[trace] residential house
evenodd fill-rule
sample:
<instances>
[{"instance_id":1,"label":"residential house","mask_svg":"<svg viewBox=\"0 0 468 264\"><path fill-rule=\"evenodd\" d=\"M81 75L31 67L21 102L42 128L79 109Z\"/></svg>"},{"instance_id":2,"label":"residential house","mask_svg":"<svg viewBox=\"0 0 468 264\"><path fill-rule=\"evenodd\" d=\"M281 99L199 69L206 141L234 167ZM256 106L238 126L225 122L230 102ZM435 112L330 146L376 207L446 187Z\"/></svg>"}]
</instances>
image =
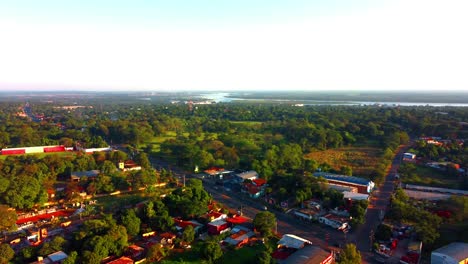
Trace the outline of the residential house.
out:
<instances>
[{"instance_id":1,"label":"residential house","mask_svg":"<svg viewBox=\"0 0 468 264\"><path fill-rule=\"evenodd\" d=\"M218 235L222 233L226 232L230 230L230 226L229 222L226 221L222 219L220 220L213 221L207 224L208 232L211 235Z\"/></svg>"},{"instance_id":2,"label":"residential house","mask_svg":"<svg viewBox=\"0 0 468 264\"><path fill-rule=\"evenodd\" d=\"M142 167L131 160L126 160L128 161L122 162L122 161L118 163L118 168L123 171L137 171L142 169Z\"/></svg>"},{"instance_id":3,"label":"residential house","mask_svg":"<svg viewBox=\"0 0 468 264\"><path fill-rule=\"evenodd\" d=\"M111 261L109 262L106 263L108 264L134 264L134 262L131 258L123 256L119 258Z\"/></svg>"},{"instance_id":4,"label":"residential house","mask_svg":"<svg viewBox=\"0 0 468 264\"><path fill-rule=\"evenodd\" d=\"M92 170L88 171L84 171L76 172L72 172L70 176L71 181L79 182L80 181L83 179L91 179L95 178L99 175L100 171L101 170Z\"/></svg>"},{"instance_id":5,"label":"residential house","mask_svg":"<svg viewBox=\"0 0 468 264\"><path fill-rule=\"evenodd\" d=\"M259 178L259 176L257 172L252 170L250 171L243 172L239 173L236 173L234 176L236 181L240 183L244 182L246 180L254 180Z\"/></svg>"},{"instance_id":6,"label":"residential house","mask_svg":"<svg viewBox=\"0 0 468 264\"><path fill-rule=\"evenodd\" d=\"M350 227L350 225L348 223L348 219L333 215L334 214L327 214L327 215L319 217L318 221L321 223L322 223L336 229L341 230L349 229Z\"/></svg>"},{"instance_id":7,"label":"residential house","mask_svg":"<svg viewBox=\"0 0 468 264\"><path fill-rule=\"evenodd\" d=\"M255 233L251 230L245 227L241 226L234 226L231 231L232 232L231 236L227 237L223 242L226 244L238 247L240 247L248 243L251 238L255 236Z\"/></svg>"},{"instance_id":8,"label":"residential house","mask_svg":"<svg viewBox=\"0 0 468 264\"><path fill-rule=\"evenodd\" d=\"M48 255L46 258L40 257L38 257L38 260L30 264L59 264L63 262L68 256L67 254L62 251L59 251Z\"/></svg>"},{"instance_id":9,"label":"residential house","mask_svg":"<svg viewBox=\"0 0 468 264\"><path fill-rule=\"evenodd\" d=\"M202 224L197 221L193 220L185 221L186 220L177 219L175 218L174 220L175 226L178 232L183 232L184 229L189 225L193 227L195 234L199 234L203 226Z\"/></svg>"},{"instance_id":10,"label":"residential house","mask_svg":"<svg viewBox=\"0 0 468 264\"><path fill-rule=\"evenodd\" d=\"M318 220L318 218L323 214L319 211L314 209L305 208L301 208L303 209L298 209L294 210L294 215L299 218L303 220L313 221L314 220Z\"/></svg>"},{"instance_id":11,"label":"residential house","mask_svg":"<svg viewBox=\"0 0 468 264\"><path fill-rule=\"evenodd\" d=\"M248 193L251 198L257 198L264 194L266 186L266 180L259 178L257 179L255 179L250 182L245 182L243 185L242 192L247 193Z\"/></svg>"},{"instance_id":12,"label":"residential house","mask_svg":"<svg viewBox=\"0 0 468 264\"><path fill-rule=\"evenodd\" d=\"M283 260L278 261L279 264L330 264L335 262L335 258L333 252L325 250L317 246L307 245L293 253Z\"/></svg>"},{"instance_id":13,"label":"residential house","mask_svg":"<svg viewBox=\"0 0 468 264\"><path fill-rule=\"evenodd\" d=\"M312 242L303 238L297 236L292 234L286 234L282 236L282 237L278 242L278 247L284 247L289 248L298 249L302 248L307 245L312 245Z\"/></svg>"}]
</instances>

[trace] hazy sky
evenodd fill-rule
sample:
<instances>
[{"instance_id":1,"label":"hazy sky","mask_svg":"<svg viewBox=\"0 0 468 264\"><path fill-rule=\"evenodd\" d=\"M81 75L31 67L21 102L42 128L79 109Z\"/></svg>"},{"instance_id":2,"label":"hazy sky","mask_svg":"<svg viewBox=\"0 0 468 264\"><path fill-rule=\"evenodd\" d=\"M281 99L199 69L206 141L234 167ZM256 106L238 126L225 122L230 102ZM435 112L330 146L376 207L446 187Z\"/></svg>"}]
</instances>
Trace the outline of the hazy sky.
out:
<instances>
[{"instance_id":1,"label":"hazy sky","mask_svg":"<svg viewBox=\"0 0 468 264\"><path fill-rule=\"evenodd\" d=\"M255 90L260 89L333 90L468 90L468 0L460 0L218 0L82 0L78 1L56 0L0 0L0 89L65 89L199 90Z\"/></svg>"}]
</instances>

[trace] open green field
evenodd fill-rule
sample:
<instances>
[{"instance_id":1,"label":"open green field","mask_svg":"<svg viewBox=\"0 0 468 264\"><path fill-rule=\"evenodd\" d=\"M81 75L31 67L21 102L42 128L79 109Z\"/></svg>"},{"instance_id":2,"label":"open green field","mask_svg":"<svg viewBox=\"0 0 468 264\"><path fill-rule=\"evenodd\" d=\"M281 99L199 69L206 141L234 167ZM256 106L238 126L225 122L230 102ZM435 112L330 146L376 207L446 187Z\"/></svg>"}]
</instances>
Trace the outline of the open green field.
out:
<instances>
[{"instance_id":1,"label":"open green field","mask_svg":"<svg viewBox=\"0 0 468 264\"><path fill-rule=\"evenodd\" d=\"M312 152L305 155L305 158L310 159L316 160L319 164L323 163L327 163L335 170L339 171L342 166L347 166L351 167L353 171L353 175L360 176L368 176L376 167L379 162L381 150L377 148L367 147L343 147L345 148L332 149L321 151Z\"/></svg>"},{"instance_id":2,"label":"open green field","mask_svg":"<svg viewBox=\"0 0 468 264\"><path fill-rule=\"evenodd\" d=\"M447 173L446 172L423 166L416 165L416 172L409 175L404 175L401 182L411 184L428 186L445 188L449 188L460 189L460 183L456 176L452 176Z\"/></svg>"}]
</instances>

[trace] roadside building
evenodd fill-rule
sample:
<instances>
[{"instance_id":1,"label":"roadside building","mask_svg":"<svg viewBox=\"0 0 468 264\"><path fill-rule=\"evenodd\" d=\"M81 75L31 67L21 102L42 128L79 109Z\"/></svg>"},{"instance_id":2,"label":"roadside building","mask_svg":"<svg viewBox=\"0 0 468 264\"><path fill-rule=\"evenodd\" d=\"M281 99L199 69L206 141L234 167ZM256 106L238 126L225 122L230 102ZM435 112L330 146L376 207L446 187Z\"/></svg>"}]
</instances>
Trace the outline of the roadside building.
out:
<instances>
[{"instance_id":1,"label":"roadside building","mask_svg":"<svg viewBox=\"0 0 468 264\"><path fill-rule=\"evenodd\" d=\"M315 177L322 177L326 179L328 183L343 186L353 187L357 188L357 192L360 193L364 194L371 193L375 186L374 182L370 180L363 178L352 176L334 174L326 172L319 172L314 174Z\"/></svg>"},{"instance_id":2,"label":"roadside building","mask_svg":"<svg viewBox=\"0 0 468 264\"><path fill-rule=\"evenodd\" d=\"M345 201L346 200L356 201L363 200L369 200L369 195L367 194L356 193L345 191L343 193Z\"/></svg>"},{"instance_id":3,"label":"roadside building","mask_svg":"<svg viewBox=\"0 0 468 264\"><path fill-rule=\"evenodd\" d=\"M283 260L278 261L279 264L330 264L335 262L334 254L332 252L324 250L317 246L307 245L293 253L290 256Z\"/></svg>"},{"instance_id":4,"label":"roadside building","mask_svg":"<svg viewBox=\"0 0 468 264\"><path fill-rule=\"evenodd\" d=\"M321 215L321 212L316 210L307 208L302 208L304 209L298 209L294 210L294 215L299 218L303 220L313 221L318 219Z\"/></svg>"},{"instance_id":5,"label":"roadside building","mask_svg":"<svg viewBox=\"0 0 468 264\"><path fill-rule=\"evenodd\" d=\"M257 172L252 170L250 171L248 171L240 173L236 173L234 176L236 181L241 183L245 181L246 180L252 180L252 181L259 178L259 176Z\"/></svg>"},{"instance_id":6,"label":"roadside building","mask_svg":"<svg viewBox=\"0 0 468 264\"><path fill-rule=\"evenodd\" d=\"M350 228L350 226L348 223L348 219L331 214L327 214L327 215L319 217L318 221L333 228L340 230L344 230Z\"/></svg>"},{"instance_id":7,"label":"roadside building","mask_svg":"<svg viewBox=\"0 0 468 264\"><path fill-rule=\"evenodd\" d=\"M431 254L431 264L468 264L468 243L454 242L435 250Z\"/></svg>"},{"instance_id":8,"label":"roadside building","mask_svg":"<svg viewBox=\"0 0 468 264\"><path fill-rule=\"evenodd\" d=\"M302 248L308 245L312 245L312 242L303 238L297 236L292 234L286 234L282 236L282 237L278 242L278 247L282 247L298 249Z\"/></svg>"}]
</instances>

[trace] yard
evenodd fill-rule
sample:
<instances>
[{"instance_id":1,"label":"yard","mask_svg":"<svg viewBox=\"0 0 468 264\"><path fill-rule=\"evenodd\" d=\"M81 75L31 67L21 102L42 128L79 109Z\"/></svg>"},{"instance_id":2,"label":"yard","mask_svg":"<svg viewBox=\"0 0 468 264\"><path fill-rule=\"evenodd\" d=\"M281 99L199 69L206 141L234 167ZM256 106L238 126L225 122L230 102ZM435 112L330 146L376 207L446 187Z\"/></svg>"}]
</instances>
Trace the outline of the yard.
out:
<instances>
[{"instance_id":1,"label":"yard","mask_svg":"<svg viewBox=\"0 0 468 264\"><path fill-rule=\"evenodd\" d=\"M369 176L371 173L377 166L379 162L381 154L381 150L377 148L367 147L343 147L345 148L332 149L321 151L312 152L305 155L305 158L310 159L316 160L319 164L326 163L330 165L334 170L339 171L342 166L347 166L351 167L353 171L353 175L360 176Z\"/></svg>"},{"instance_id":2,"label":"yard","mask_svg":"<svg viewBox=\"0 0 468 264\"><path fill-rule=\"evenodd\" d=\"M127 205L133 205L138 203L146 199L146 198L143 193L131 193L133 194L129 194L113 195L100 197L96 198L98 207L102 207L103 211L108 212L113 212L120 208L124 207Z\"/></svg>"}]
</instances>

